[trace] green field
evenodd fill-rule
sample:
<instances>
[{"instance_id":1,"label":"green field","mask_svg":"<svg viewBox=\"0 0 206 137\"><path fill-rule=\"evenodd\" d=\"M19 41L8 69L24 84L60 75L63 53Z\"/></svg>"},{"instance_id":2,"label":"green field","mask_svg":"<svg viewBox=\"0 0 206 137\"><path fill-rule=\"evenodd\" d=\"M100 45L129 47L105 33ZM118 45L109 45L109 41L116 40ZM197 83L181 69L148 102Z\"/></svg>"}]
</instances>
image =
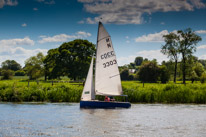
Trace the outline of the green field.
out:
<instances>
[{"instance_id":1,"label":"green field","mask_svg":"<svg viewBox=\"0 0 206 137\"><path fill-rule=\"evenodd\" d=\"M29 81L29 85L26 77L17 77L12 80L0 80L0 101L17 102L28 102L26 101L43 102L45 101L50 102L80 102L81 95L83 88L83 83L69 83L69 79L65 79L60 81L54 81L53 86L51 81L44 82L43 80L38 81ZM202 84L197 82L192 84L189 82L185 85L178 83L179 84L174 84L171 82L167 84L151 83L145 83L143 88L143 84L137 81L123 81L122 84L124 94L128 95L128 101L135 103L191 103L206 104L206 84ZM116 97L116 100L121 100L121 98ZM99 99L103 99L103 97L96 97Z\"/></svg>"},{"instance_id":2,"label":"green field","mask_svg":"<svg viewBox=\"0 0 206 137\"><path fill-rule=\"evenodd\" d=\"M180 84L173 84L172 82L167 84L149 83L145 83L143 88L143 84L134 81L132 82L122 82L123 88L124 93L128 95L130 103L131 102L151 103L200 103L205 104L206 102L206 84L196 83L191 84L189 81L186 85Z\"/></svg>"}]
</instances>

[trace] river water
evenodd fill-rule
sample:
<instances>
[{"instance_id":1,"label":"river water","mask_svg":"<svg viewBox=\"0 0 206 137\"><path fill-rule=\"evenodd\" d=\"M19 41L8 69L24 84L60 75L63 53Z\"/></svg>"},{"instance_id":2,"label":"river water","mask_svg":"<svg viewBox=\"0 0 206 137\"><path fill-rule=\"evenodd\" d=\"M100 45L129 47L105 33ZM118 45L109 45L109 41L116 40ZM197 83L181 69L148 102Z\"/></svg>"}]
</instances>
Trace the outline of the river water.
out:
<instances>
[{"instance_id":1,"label":"river water","mask_svg":"<svg viewBox=\"0 0 206 137\"><path fill-rule=\"evenodd\" d=\"M147 136L166 137L164 136L179 137L187 136L196 137L206 137L206 105L178 105L156 104L132 104L131 109L80 109L78 103L45 103L41 104L35 103L25 103L21 104L5 103L0 103L0 137L8 137L19 136L23 137L34 136L52 136L71 137L101 137L103 136L107 137L141 136L149 137Z\"/></svg>"}]
</instances>

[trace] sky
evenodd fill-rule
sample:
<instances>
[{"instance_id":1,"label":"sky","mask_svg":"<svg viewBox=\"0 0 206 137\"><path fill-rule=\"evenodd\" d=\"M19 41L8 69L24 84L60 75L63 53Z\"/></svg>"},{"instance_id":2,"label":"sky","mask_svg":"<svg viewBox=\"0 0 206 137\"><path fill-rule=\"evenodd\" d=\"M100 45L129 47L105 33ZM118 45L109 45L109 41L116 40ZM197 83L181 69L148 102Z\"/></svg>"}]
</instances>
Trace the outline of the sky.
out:
<instances>
[{"instance_id":1,"label":"sky","mask_svg":"<svg viewBox=\"0 0 206 137\"><path fill-rule=\"evenodd\" d=\"M95 44L97 37L98 21L101 20L111 37L116 54L119 67L120 66L134 62L136 56L141 56L151 60L155 58L160 63L164 60L170 60L160 52L161 46L165 44L164 40L162 36L174 31L190 28L198 35L202 37L202 41L197 44L197 49L194 55L201 59L206 59L206 0L0 0L0 64L6 60L15 60L23 66L26 59L37 54L39 51L46 55L48 50L59 47L62 43L71 41L78 38L82 39L86 39Z\"/></svg>"}]
</instances>

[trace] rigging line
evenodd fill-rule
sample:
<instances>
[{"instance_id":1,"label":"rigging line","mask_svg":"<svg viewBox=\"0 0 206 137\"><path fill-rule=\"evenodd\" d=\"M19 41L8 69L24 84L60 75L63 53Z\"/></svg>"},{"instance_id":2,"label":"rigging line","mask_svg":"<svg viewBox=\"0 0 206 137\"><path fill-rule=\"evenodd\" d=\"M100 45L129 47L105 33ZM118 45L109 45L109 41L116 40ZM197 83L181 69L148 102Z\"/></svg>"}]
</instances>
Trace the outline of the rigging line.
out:
<instances>
[{"instance_id":1,"label":"rigging line","mask_svg":"<svg viewBox=\"0 0 206 137\"><path fill-rule=\"evenodd\" d=\"M111 76L108 78L112 78L121 74L117 74L112 76Z\"/></svg>"},{"instance_id":2,"label":"rigging line","mask_svg":"<svg viewBox=\"0 0 206 137\"><path fill-rule=\"evenodd\" d=\"M108 37L112 37L111 36L107 36L105 37L104 37L97 41L98 42Z\"/></svg>"}]
</instances>

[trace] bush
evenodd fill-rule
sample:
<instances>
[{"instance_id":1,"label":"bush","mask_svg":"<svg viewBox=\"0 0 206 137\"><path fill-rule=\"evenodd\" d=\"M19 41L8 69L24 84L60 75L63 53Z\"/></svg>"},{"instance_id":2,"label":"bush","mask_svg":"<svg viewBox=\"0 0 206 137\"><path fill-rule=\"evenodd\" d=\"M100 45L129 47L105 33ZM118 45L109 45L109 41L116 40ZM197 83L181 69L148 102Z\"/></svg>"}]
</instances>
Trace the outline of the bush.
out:
<instances>
[{"instance_id":1,"label":"bush","mask_svg":"<svg viewBox=\"0 0 206 137\"><path fill-rule=\"evenodd\" d=\"M2 77L3 75L2 79L6 80L7 79L12 79L12 78L14 74L15 73L11 70L2 70Z\"/></svg>"},{"instance_id":2,"label":"bush","mask_svg":"<svg viewBox=\"0 0 206 137\"><path fill-rule=\"evenodd\" d=\"M131 74L129 74L129 70L126 68L122 70L120 74L121 80L134 80L134 76Z\"/></svg>"},{"instance_id":3,"label":"bush","mask_svg":"<svg viewBox=\"0 0 206 137\"><path fill-rule=\"evenodd\" d=\"M19 70L15 72L15 76L25 76L25 74L26 74L24 70Z\"/></svg>"},{"instance_id":4,"label":"bush","mask_svg":"<svg viewBox=\"0 0 206 137\"><path fill-rule=\"evenodd\" d=\"M203 72L200 78L201 83L205 83L206 81L206 72Z\"/></svg>"},{"instance_id":5,"label":"bush","mask_svg":"<svg viewBox=\"0 0 206 137\"><path fill-rule=\"evenodd\" d=\"M127 68L123 70L120 74L121 80L128 80L129 72L129 70Z\"/></svg>"},{"instance_id":6,"label":"bush","mask_svg":"<svg viewBox=\"0 0 206 137\"><path fill-rule=\"evenodd\" d=\"M159 75L159 67L158 67L156 62L150 61L152 62L147 62L141 66L138 72L139 80L142 82L149 82L153 83L157 82Z\"/></svg>"},{"instance_id":7,"label":"bush","mask_svg":"<svg viewBox=\"0 0 206 137\"><path fill-rule=\"evenodd\" d=\"M133 75L129 75L128 78L128 80L134 80L134 76Z\"/></svg>"},{"instance_id":8,"label":"bush","mask_svg":"<svg viewBox=\"0 0 206 137\"><path fill-rule=\"evenodd\" d=\"M198 79L198 77L195 71L194 70L191 72L191 76L190 76L192 83L196 80Z\"/></svg>"},{"instance_id":9,"label":"bush","mask_svg":"<svg viewBox=\"0 0 206 137\"><path fill-rule=\"evenodd\" d=\"M169 81L170 77L169 71L165 65L161 66L160 67L160 79L161 83L165 83Z\"/></svg>"}]
</instances>

